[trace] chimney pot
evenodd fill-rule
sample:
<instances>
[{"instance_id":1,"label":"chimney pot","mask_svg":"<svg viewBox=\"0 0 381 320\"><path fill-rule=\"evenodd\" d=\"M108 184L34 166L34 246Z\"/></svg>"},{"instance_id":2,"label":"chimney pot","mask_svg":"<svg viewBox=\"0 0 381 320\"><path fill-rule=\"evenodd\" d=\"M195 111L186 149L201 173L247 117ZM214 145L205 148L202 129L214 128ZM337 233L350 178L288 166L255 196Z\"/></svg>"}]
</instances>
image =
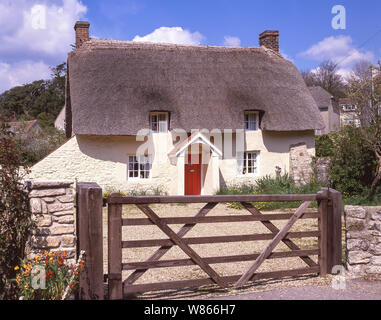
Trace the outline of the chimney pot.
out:
<instances>
[{"instance_id":1,"label":"chimney pot","mask_svg":"<svg viewBox=\"0 0 381 320\"><path fill-rule=\"evenodd\" d=\"M259 35L259 42L260 46L263 46L274 51L279 52L279 31L275 30L266 30Z\"/></svg>"},{"instance_id":2,"label":"chimney pot","mask_svg":"<svg viewBox=\"0 0 381 320\"><path fill-rule=\"evenodd\" d=\"M74 27L74 28L76 35L76 48L79 48L82 44L83 43L89 40L89 30L90 24L89 22L81 21L77 21Z\"/></svg>"}]
</instances>

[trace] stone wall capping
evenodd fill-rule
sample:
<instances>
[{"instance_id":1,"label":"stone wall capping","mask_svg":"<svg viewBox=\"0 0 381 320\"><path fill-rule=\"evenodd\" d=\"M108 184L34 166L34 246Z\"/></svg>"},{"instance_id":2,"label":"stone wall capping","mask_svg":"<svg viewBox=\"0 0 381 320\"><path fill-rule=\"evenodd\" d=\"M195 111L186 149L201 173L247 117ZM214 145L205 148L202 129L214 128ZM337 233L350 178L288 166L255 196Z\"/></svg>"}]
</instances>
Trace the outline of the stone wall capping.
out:
<instances>
[{"instance_id":1,"label":"stone wall capping","mask_svg":"<svg viewBox=\"0 0 381 320\"><path fill-rule=\"evenodd\" d=\"M40 189L51 188L56 188L61 187L67 188L74 184L74 182L70 180L50 181L30 180L29 180L26 182L29 189L30 190Z\"/></svg>"}]
</instances>

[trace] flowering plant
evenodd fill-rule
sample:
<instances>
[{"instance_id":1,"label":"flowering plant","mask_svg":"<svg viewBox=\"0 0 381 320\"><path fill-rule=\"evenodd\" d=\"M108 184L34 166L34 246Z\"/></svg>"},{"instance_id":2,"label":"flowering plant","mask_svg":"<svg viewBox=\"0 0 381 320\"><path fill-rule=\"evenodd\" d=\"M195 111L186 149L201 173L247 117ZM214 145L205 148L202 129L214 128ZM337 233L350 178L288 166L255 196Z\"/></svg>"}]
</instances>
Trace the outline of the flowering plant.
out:
<instances>
[{"instance_id":1,"label":"flowering plant","mask_svg":"<svg viewBox=\"0 0 381 320\"><path fill-rule=\"evenodd\" d=\"M20 265L13 268L17 271L16 282L18 286L20 295L26 300L59 300L68 296L76 290L78 285L79 274L85 261L81 259L77 265L71 267L65 263L66 251L51 252L43 251L41 255L37 255L33 260L22 260Z\"/></svg>"}]
</instances>

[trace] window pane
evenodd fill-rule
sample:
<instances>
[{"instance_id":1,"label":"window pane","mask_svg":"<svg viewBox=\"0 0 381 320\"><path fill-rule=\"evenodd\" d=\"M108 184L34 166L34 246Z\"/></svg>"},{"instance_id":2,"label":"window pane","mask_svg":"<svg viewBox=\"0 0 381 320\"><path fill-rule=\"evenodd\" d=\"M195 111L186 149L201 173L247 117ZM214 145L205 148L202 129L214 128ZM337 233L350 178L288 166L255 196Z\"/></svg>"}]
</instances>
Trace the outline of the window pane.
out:
<instances>
[{"instance_id":1,"label":"window pane","mask_svg":"<svg viewBox=\"0 0 381 320\"><path fill-rule=\"evenodd\" d=\"M244 121L245 119L245 129L250 130L257 130L258 128L258 114L256 113L246 113L245 116Z\"/></svg>"},{"instance_id":2,"label":"window pane","mask_svg":"<svg viewBox=\"0 0 381 320\"><path fill-rule=\"evenodd\" d=\"M244 153L243 165L243 169L242 174L247 174L248 170L247 165L247 153Z\"/></svg>"},{"instance_id":3,"label":"window pane","mask_svg":"<svg viewBox=\"0 0 381 320\"><path fill-rule=\"evenodd\" d=\"M147 179L150 177L150 171L152 166L151 163L151 157L149 156L129 156L128 159L129 160L128 165L128 177L132 178Z\"/></svg>"},{"instance_id":4,"label":"window pane","mask_svg":"<svg viewBox=\"0 0 381 320\"><path fill-rule=\"evenodd\" d=\"M154 114L151 114L150 121L151 121L150 126L152 131L156 133L161 132L167 132L168 130L168 114L166 113L158 113Z\"/></svg>"},{"instance_id":5,"label":"window pane","mask_svg":"<svg viewBox=\"0 0 381 320\"><path fill-rule=\"evenodd\" d=\"M253 152L245 152L243 156L242 163L242 169L240 173L243 174L253 174L257 172L257 153Z\"/></svg>"},{"instance_id":6,"label":"window pane","mask_svg":"<svg viewBox=\"0 0 381 320\"><path fill-rule=\"evenodd\" d=\"M157 132L158 128L158 119L157 115L151 115L151 129L153 132Z\"/></svg>"},{"instance_id":7,"label":"window pane","mask_svg":"<svg viewBox=\"0 0 381 320\"><path fill-rule=\"evenodd\" d=\"M163 133L167 132L167 122L165 121L160 121L159 124L159 132L165 132Z\"/></svg>"}]
</instances>

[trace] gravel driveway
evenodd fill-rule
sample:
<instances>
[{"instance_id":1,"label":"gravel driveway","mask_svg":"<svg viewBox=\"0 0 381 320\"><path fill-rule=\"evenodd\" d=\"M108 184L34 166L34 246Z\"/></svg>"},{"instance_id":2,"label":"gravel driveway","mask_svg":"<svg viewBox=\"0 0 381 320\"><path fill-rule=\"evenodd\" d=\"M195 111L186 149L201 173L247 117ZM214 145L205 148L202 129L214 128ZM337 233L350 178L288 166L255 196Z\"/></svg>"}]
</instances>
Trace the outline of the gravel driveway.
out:
<instances>
[{"instance_id":1,"label":"gravel driveway","mask_svg":"<svg viewBox=\"0 0 381 320\"><path fill-rule=\"evenodd\" d=\"M207 224L197 224L185 237L192 237L270 233L260 221L254 222L221 223ZM270 240L264 241L225 243L193 245L191 246L201 257L261 253ZM208 277L198 266L182 266L178 267L151 269L149 270L134 284L203 278ZM205 204L164 204L149 206L161 217L190 217L195 215ZM306 284L321 285L326 284L327 279L313 276L305 276L257 282L249 288L243 288L241 291L291 285L297 285L301 282ZM123 228L123 240L166 239L166 235L156 226L130 226ZM306 264L298 257L288 258L266 260L257 272L273 271L288 269L306 268ZM222 276L239 275L246 271L252 263L252 261L211 265ZM123 249L123 262L131 262L144 261L159 248L157 246L152 248L135 248ZM184 298L200 297L211 294L218 295L236 292L234 288L222 290L213 288L209 287L192 290L182 290ZM227 204L219 204L209 212L207 216L220 215L244 215L251 214L247 211L229 208ZM291 231L317 231L317 219L304 219L296 222ZM136 206L123 205L123 217L133 218L146 217ZM317 249L317 238L292 239L302 249ZM175 245L160 260L189 258ZM104 208L104 270L107 274L107 208ZM164 295L175 298L182 295L178 290L167 291ZM293 213L296 209L283 209L266 213ZM161 294L145 293L141 298L160 298ZM274 251L287 251L291 250L281 242ZM287 220L272 221L279 229L285 224ZM169 225L176 233L182 225ZM122 278L124 279L133 271L123 271ZM310 257L317 263L317 256ZM309 213L318 209L307 209Z\"/></svg>"}]
</instances>

